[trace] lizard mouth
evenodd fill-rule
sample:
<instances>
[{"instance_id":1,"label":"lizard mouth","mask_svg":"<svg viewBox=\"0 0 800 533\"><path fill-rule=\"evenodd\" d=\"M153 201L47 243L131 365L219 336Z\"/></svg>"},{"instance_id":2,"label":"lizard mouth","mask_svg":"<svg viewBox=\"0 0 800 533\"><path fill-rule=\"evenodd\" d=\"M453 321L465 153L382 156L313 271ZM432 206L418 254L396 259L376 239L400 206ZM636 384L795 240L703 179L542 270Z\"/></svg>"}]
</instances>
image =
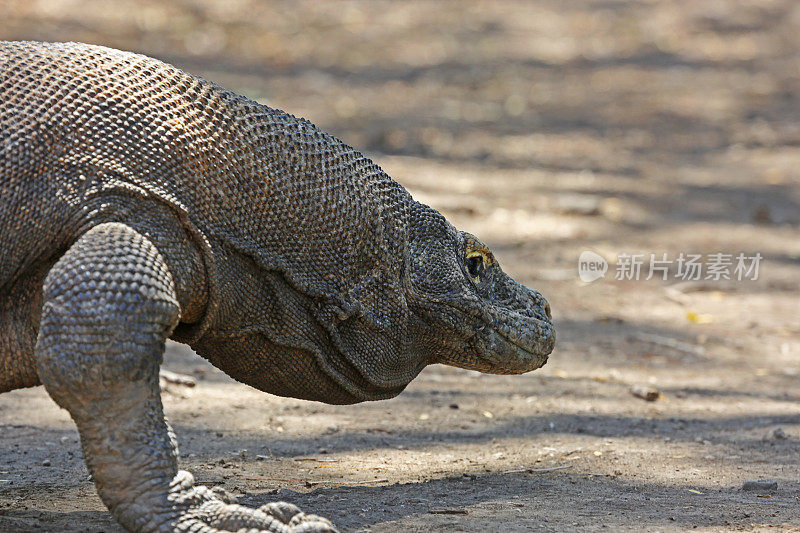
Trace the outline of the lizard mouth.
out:
<instances>
[{"instance_id":1,"label":"lizard mouth","mask_svg":"<svg viewBox=\"0 0 800 533\"><path fill-rule=\"evenodd\" d=\"M482 329L476 336L476 343L483 360L487 363L486 372L500 374L519 374L539 368L545 364L555 345L556 333L552 323L549 319L530 316L526 314L511 312L499 317L499 313L492 313L492 324Z\"/></svg>"}]
</instances>

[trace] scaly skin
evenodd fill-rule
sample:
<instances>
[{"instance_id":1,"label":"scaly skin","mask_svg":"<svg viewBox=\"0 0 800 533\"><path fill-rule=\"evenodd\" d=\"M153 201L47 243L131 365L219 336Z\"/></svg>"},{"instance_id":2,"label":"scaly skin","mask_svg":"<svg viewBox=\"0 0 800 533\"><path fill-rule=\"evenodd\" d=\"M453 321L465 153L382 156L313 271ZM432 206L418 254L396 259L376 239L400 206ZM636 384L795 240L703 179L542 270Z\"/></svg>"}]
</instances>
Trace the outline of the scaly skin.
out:
<instances>
[{"instance_id":1,"label":"scaly skin","mask_svg":"<svg viewBox=\"0 0 800 533\"><path fill-rule=\"evenodd\" d=\"M1 42L0 47L0 255L0 391L43 384L53 399L70 413L80 432L85 457L101 498L121 524L130 531L227 531L312 532L335 531L329 522L281 502L250 510L194 483L189 473L178 470L176 441L162 413L157 375L167 337L185 343L237 380L273 394L340 404L394 397L428 364L441 363L493 373L522 373L543 365L555 342L549 307L539 293L520 285L503 273L490 251L473 236L456 230L437 211L418 203L366 157L306 121L256 103L149 57L76 43Z\"/></svg>"}]
</instances>

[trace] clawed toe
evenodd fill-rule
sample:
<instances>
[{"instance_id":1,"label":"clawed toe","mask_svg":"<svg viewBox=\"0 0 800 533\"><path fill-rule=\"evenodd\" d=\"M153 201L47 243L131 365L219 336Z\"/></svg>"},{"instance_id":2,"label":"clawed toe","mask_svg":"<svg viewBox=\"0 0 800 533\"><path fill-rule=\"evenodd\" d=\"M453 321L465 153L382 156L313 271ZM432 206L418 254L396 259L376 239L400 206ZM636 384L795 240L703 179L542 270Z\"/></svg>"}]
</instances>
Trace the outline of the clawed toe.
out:
<instances>
[{"instance_id":1,"label":"clawed toe","mask_svg":"<svg viewBox=\"0 0 800 533\"><path fill-rule=\"evenodd\" d=\"M259 510L279 520L290 527L291 533L325 533L337 531L330 521L322 517L303 513L297 506L286 502L271 502L260 507Z\"/></svg>"},{"instance_id":2,"label":"clawed toe","mask_svg":"<svg viewBox=\"0 0 800 533\"><path fill-rule=\"evenodd\" d=\"M285 502L271 502L260 507L259 510L278 519L285 524L289 524L296 515L302 515L301 510L295 505Z\"/></svg>"},{"instance_id":3,"label":"clawed toe","mask_svg":"<svg viewBox=\"0 0 800 533\"><path fill-rule=\"evenodd\" d=\"M315 515L303 513L300 508L290 503L282 502L273 502L260 506L259 510L273 516L285 524L290 525L292 533L316 533L335 532L336 530L328 519Z\"/></svg>"},{"instance_id":4,"label":"clawed toe","mask_svg":"<svg viewBox=\"0 0 800 533\"><path fill-rule=\"evenodd\" d=\"M212 494L221 501L227 504L233 504L237 503L236 498L222 487L213 487L211 490Z\"/></svg>"},{"instance_id":5,"label":"clawed toe","mask_svg":"<svg viewBox=\"0 0 800 533\"><path fill-rule=\"evenodd\" d=\"M289 524L291 533L337 533L338 531L329 520L319 516L301 513L294 516Z\"/></svg>"}]
</instances>

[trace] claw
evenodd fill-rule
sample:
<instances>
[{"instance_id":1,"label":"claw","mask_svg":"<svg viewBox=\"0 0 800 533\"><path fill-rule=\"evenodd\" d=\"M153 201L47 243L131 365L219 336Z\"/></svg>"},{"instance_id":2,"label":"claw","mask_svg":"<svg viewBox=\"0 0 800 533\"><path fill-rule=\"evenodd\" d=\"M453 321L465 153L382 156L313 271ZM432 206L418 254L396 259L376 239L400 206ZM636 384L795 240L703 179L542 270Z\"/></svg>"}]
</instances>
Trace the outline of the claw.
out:
<instances>
[{"instance_id":1,"label":"claw","mask_svg":"<svg viewBox=\"0 0 800 533\"><path fill-rule=\"evenodd\" d=\"M285 502L271 502L260 507L259 510L278 519L287 524L289 524L294 517L299 514L302 514L301 510L295 505Z\"/></svg>"},{"instance_id":2,"label":"claw","mask_svg":"<svg viewBox=\"0 0 800 533\"><path fill-rule=\"evenodd\" d=\"M237 503L236 497L228 492L223 488L218 486L212 488L211 491L216 498L227 504L233 504Z\"/></svg>"}]
</instances>

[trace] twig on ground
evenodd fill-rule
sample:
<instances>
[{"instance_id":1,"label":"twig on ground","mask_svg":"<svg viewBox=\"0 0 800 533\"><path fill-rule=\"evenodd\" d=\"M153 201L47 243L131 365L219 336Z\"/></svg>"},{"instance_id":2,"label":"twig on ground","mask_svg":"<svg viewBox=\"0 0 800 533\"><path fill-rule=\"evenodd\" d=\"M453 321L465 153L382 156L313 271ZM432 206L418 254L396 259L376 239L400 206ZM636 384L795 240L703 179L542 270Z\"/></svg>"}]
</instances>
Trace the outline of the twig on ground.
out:
<instances>
[{"instance_id":1,"label":"twig on ground","mask_svg":"<svg viewBox=\"0 0 800 533\"><path fill-rule=\"evenodd\" d=\"M180 374L166 370L160 369L159 376L161 382L166 384L177 385L191 388L196 386L196 380L191 376Z\"/></svg>"},{"instance_id":2,"label":"twig on ground","mask_svg":"<svg viewBox=\"0 0 800 533\"><path fill-rule=\"evenodd\" d=\"M701 357L705 357L705 350L703 347L687 343L668 337L652 334L636 332L630 336L635 339L653 344L666 347L688 354Z\"/></svg>"},{"instance_id":3,"label":"twig on ground","mask_svg":"<svg viewBox=\"0 0 800 533\"><path fill-rule=\"evenodd\" d=\"M503 474L520 473L537 473L548 472L566 469L570 468L574 465L561 465L559 466L543 468L530 468L509 470L502 472Z\"/></svg>"},{"instance_id":4,"label":"twig on ground","mask_svg":"<svg viewBox=\"0 0 800 533\"><path fill-rule=\"evenodd\" d=\"M334 480L312 481L305 481L305 486L312 486L329 483L331 484L352 485L374 484L379 483L384 483L390 481L386 478L379 479L362 481L342 481Z\"/></svg>"}]
</instances>

